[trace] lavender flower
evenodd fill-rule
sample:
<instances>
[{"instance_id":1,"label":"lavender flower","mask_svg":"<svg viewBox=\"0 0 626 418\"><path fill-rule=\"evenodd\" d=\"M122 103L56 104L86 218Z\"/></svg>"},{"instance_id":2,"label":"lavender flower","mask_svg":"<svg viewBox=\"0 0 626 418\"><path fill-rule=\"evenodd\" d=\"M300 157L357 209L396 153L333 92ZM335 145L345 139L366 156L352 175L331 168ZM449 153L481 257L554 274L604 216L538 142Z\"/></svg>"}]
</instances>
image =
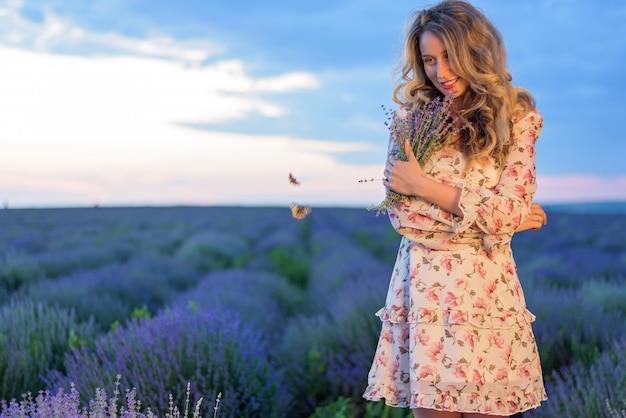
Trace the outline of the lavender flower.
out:
<instances>
[{"instance_id":1,"label":"lavender flower","mask_svg":"<svg viewBox=\"0 0 626 418\"><path fill-rule=\"evenodd\" d=\"M424 102L414 108L403 108L399 111L391 112L383 107L388 118L385 124L389 128L391 140L391 154L398 160L407 161L409 157L405 154L404 145L408 141L420 165L429 159L433 153L443 147L448 138L460 131L464 127L458 127L458 117L452 118L449 110L453 99L450 95L443 98L437 97L429 102ZM413 197L402 195L388 189L385 199L378 205L371 208L377 210L377 213L386 213L389 208L401 203L410 201Z\"/></svg>"},{"instance_id":2,"label":"lavender flower","mask_svg":"<svg viewBox=\"0 0 626 418\"><path fill-rule=\"evenodd\" d=\"M251 325L243 323L235 312L222 310L214 313L180 307L163 311L153 318L144 318L124 324L97 340L94 347L83 347L73 350L66 356L64 364L66 372L50 371L45 381L50 389L67 388L72 381L81 394L93 393L97 386L112 391L110 383L119 372L123 386L136 388L137 397L145 402L159 415L169 410L170 406L164 396L171 392L173 404L180 404L184 399L179 388L191 381L191 401L196 404L200 398L214 399L219 391L223 393L220 405L220 414L226 416L257 416L286 417L291 401L282 380L282 373L269 362L266 344L261 333ZM204 404L200 407L202 416L206 416L209 406Z\"/></svg>"}]
</instances>

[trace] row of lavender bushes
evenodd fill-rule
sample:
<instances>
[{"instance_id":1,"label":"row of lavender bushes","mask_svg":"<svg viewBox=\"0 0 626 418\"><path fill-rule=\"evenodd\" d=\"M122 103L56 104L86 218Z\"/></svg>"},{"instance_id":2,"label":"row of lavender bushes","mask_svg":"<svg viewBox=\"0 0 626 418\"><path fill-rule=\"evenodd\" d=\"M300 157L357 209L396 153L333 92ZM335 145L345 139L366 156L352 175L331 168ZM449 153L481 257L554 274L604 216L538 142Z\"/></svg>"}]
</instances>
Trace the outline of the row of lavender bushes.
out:
<instances>
[{"instance_id":1,"label":"row of lavender bushes","mask_svg":"<svg viewBox=\"0 0 626 418\"><path fill-rule=\"evenodd\" d=\"M386 219L361 209L316 209L302 221L293 220L286 208L111 208L107 209L7 210L0 213L0 358L0 399L21 401L23 393L49 389L47 404L56 402L76 409L74 395L87 408L102 404L102 393L115 393L118 373L120 388L131 391L132 407L137 408L136 400L159 416L172 415L172 406L184 405L189 382L189 402L194 406L202 398L199 415L213 414L212 401L221 393L219 417L407 417L409 412L360 400L381 325L373 313L382 305L398 241ZM550 401L526 415L534 417L621 417L626 409L626 394L624 279L626 272L626 236L622 236L626 215L599 217L551 212L549 225L538 233L526 232L515 237L514 245L529 308L539 317L535 326ZM15 405L4 404L0 416L19 416Z\"/></svg>"}]
</instances>

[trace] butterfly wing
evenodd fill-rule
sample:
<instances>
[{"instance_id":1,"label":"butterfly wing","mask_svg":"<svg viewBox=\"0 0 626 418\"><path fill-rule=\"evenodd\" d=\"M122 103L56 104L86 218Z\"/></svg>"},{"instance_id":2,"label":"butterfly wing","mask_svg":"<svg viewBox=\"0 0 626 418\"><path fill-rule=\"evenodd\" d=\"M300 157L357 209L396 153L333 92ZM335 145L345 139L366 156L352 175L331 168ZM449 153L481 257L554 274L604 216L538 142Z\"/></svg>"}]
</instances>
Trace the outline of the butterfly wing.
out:
<instances>
[{"instance_id":1,"label":"butterfly wing","mask_svg":"<svg viewBox=\"0 0 626 418\"><path fill-rule=\"evenodd\" d=\"M290 171L289 176L289 180L291 184L296 185L300 185L300 183Z\"/></svg>"},{"instance_id":2,"label":"butterfly wing","mask_svg":"<svg viewBox=\"0 0 626 418\"><path fill-rule=\"evenodd\" d=\"M292 215L295 219L302 219L308 215L311 211L311 208L308 206L298 205L294 203L294 204L291 205L291 209Z\"/></svg>"}]
</instances>

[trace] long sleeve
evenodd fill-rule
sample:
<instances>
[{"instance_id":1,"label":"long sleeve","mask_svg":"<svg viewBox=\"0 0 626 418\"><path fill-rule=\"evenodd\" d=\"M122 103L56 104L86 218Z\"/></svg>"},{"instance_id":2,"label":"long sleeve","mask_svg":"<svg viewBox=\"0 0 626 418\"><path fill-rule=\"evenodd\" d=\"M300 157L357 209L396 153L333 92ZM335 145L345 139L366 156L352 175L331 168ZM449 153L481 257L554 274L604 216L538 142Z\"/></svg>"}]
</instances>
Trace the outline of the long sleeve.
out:
<instances>
[{"instance_id":1,"label":"long sleeve","mask_svg":"<svg viewBox=\"0 0 626 418\"><path fill-rule=\"evenodd\" d=\"M513 145L506 158L504 167L498 183L493 187L482 187L476 184L461 182L462 191L459 205L464 215L462 219L455 218L453 225L455 232L462 232L471 229L477 229L486 234L512 233L530 215L530 206L536 190L535 144L543 126L543 120L539 112L535 109L519 120L514 122L512 135ZM468 177L481 177L480 173ZM477 167L470 171L481 171Z\"/></svg>"},{"instance_id":2,"label":"long sleeve","mask_svg":"<svg viewBox=\"0 0 626 418\"><path fill-rule=\"evenodd\" d=\"M489 159L482 165L475 164L467 168L460 153L449 150L442 150L432 162L432 167L424 167L438 181L462 188L459 206L463 212L464 217L458 217L422 199L416 199L389 209L390 222L399 233L409 238L422 237L426 233L445 233L449 236L465 233L494 234L504 234L511 235L530 213L530 206L536 190L535 171L535 143L543 126L543 119L536 109L513 123L512 134L513 144L506 158L502 171L497 171Z\"/></svg>"}]
</instances>

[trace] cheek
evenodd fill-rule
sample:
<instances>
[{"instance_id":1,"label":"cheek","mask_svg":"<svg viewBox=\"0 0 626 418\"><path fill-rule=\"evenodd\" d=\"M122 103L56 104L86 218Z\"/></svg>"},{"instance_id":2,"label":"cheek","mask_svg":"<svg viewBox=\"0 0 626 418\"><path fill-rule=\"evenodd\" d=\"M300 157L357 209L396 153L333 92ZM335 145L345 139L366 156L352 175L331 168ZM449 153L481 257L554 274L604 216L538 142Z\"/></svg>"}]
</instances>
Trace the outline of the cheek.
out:
<instances>
[{"instance_id":1,"label":"cheek","mask_svg":"<svg viewBox=\"0 0 626 418\"><path fill-rule=\"evenodd\" d=\"M434 83L435 83L437 78L436 75L436 69L433 67L425 67L424 70L427 77L429 79Z\"/></svg>"}]
</instances>

